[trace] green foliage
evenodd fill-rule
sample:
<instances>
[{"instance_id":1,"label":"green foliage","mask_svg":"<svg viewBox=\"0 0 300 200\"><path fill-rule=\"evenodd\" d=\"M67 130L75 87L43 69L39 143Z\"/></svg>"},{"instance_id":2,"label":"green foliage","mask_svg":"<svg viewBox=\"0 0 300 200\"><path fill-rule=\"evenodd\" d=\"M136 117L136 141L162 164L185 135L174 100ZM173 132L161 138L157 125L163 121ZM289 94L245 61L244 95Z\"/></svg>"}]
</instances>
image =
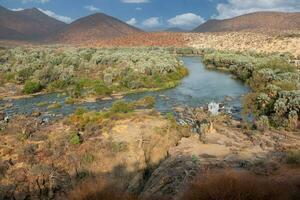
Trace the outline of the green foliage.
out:
<instances>
[{"instance_id":1,"label":"green foliage","mask_svg":"<svg viewBox=\"0 0 300 200\"><path fill-rule=\"evenodd\" d=\"M73 145L77 145L81 144L81 139L79 134L77 133L72 133L70 139L70 143Z\"/></svg>"},{"instance_id":2,"label":"green foliage","mask_svg":"<svg viewBox=\"0 0 300 200\"><path fill-rule=\"evenodd\" d=\"M82 156L81 161L82 163L88 165L93 163L95 159L94 155L90 153L86 153Z\"/></svg>"},{"instance_id":3,"label":"green foliage","mask_svg":"<svg viewBox=\"0 0 300 200\"><path fill-rule=\"evenodd\" d=\"M118 101L114 103L110 109L110 113L128 113L133 111L134 109L134 105L132 103L128 103L124 101Z\"/></svg>"},{"instance_id":4,"label":"green foliage","mask_svg":"<svg viewBox=\"0 0 300 200\"><path fill-rule=\"evenodd\" d=\"M71 97L68 97L66 98L64 103L66 104L70 104L70 105L75 103L77 101L75 99Z\"/></svg>"},{"instance_id":5,"label":"green foliage","mask_svg":"<svg viewBox=\"0 0 300 200\"><path fill-rule=\"evenodd\" d=\"M148 89L161 89L174 86L187 74L187 70L183 67L181 63L174 53L162 48L124 48L102 49L80 48L13 48L0 51L3 55L0 58L3 64L0 69L0 82L15 82L24 83L28 81L33 82L37 82L44 86L49 92L61 91L65 91L75 98L92 95L110 95L114 90L125 92L133 90Z\"/></svg>"},{"instance_id":6,"label":"green foliage","mask_svg":"<svg viewBox=\"0 0 300 200\"><path fill-rule=\"evenodd\" d=\"M170 112L165 115L166 119L167 119L171 121L175 121L175 117L173 113L171 112Z\"/></svg>"},{"instance_id":7,"label":"green foliage","mask_svg":"<svg viewBox=\"0 0 300 200\"><path fill-rule=\"evenodd\" d=\"M36 104L38 105L36 106L40 107L44 107L48 105L48 102L40 102Z\"/></svg>"},{"instance_id":8,"label":"green foliage","mask_svg":"<svg viewBox=\"0 0 300 200\"><path fill-rule=\"evenodd\" d=\"M88 111L84 108L78 107L75 112L75 115L79 115L78 116L83 114L87 112Z\"/></svg>"},{"instance_id":9,"label":"green foliage","mask_svg":"<svg viewBox=\"0 0 300 200\"><path fill-rule=\"evenodd\" d=\"M18 80L22 83L23 83L29 79L32 75L34 71L32 68L23 68L25 69L21 69L18 73Z\"/></svg>"},{"instance_id":10,"label":"green foliage","mask_svg":"<svg viewBox=\"0 0 300 200\"><path fill-rule=\"evenodd\" d=\"M26 94L33 94L41 91L43 88L41 84L37 82L30 81L26 81L24 87L23 92Z\"/></svg>"},{"instance_id":11,"label":"green foliage","mask_svg":"<svg viewBox=\"0 0 300 200\"><path fill-rule=\"evenodd\" d=\"M237 53L221 51L213 51L204 55L204 62L212 65L218 68L227 68L235 75L251 87L252 91L243 98L244 110L244 114L254 114L259 130L267 124L277 127L284 127L287 129L296 129L300 114L300 73L298 69L288 61L290 55L285 55L273 54L271 55L257 54L250 52Z\"/></svg>"},{"instance_id":12,"label":"green foliage","mask_svg":"<svg viewBox=\"0 0 300 200\"><path fill-rule=\"evenodd\" d=\"M135 102L134 101L134 106L135 108L140 107L145 108L149 108L149 109L154 107L156 101L154 97L150 96L147 96L143 98Z\"/></svg>"},{"instance_id":13,"label":"green foliage","mask_svg":"<svg viewBox=\"0 0 300 200\"><path fill-rule=\"evenodd\" d=\"M288 164L291 164L300 165L300 152L299 150L296 150L288 152L287 157L286 159Z\"/></svg>"},{"instance_id":14,"label":"green foliage","mask_svg":"<svg viewBox=\"0 0 300 200\"><path fill-rule=\"evenodd\" d=\"M111 140L110 145L112 152L117 153L124 152L128 150L128 145L124 142L118 142L112 141Z\"/></svg>"},{"instance_id":15,"label":"green foliage","mask_svg":"<svg viewBox=\"0 0 300 200\"><path fill-rule=\"evenodd\" d=\"M263 131L268 130L270 126L269 120L267 116L260 116L256 123L256 126L258 130Z\"/></svg>"}]
</instances>

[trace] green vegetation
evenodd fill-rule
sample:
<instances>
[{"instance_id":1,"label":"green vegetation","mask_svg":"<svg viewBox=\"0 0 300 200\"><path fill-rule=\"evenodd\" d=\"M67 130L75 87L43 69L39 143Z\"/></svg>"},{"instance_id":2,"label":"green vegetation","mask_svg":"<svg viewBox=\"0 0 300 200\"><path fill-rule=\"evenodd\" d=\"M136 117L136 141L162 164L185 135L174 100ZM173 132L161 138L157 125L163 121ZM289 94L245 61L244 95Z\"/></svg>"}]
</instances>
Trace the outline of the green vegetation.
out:
<instances>
[{"instance_id":1,"label":"green vegetation","mask_svg":"<svg viewBox=\"0 0 300 200\"><path fill-rule=\"evenodd\" d=\"M73 145L79 145L81 143L81 139L79 134L77 133L72 133L70 139L70 143Z\"/></svg>"},{"instance_id":2,"label":"green vegetation","mask_svg":"<svg viewBox=\"0 0 300 200\"><path fill-rule=\"evenodd\" d=\"M26 81L25 83L23 92L26 94L31 94L39 92L43 89L42 85L39 83L31 81Z\"/></svg>"},{"instance_id":3,"label":"green vegetation","mask_svg":"<svg viewBox=\"0 0 300 200\"><path fill-rule=\"evenodd\" d=\"M144 108L151 108L155 105L154 104L155 101L153 97L145 97L141 99L133 102L118 101L113 104L110 109L106 111L102 111L98 112L94 111L89 112L83 108L78 108L74 113L74 114L69 117L69 120L71 124L75 124L79 129L85 129L86 126L92 123L104 124L111 121L112 119L126 117L132 114L135 109Z\"/></svg>"},{"instance_id":4,"label":"green vegetation","mask_svg":"<svg viewBox=\"0 0 300 200\"><path fill-rule=\"evenodd\" d=\"M184 76L188 73L174 53L160 48L120 48L104 49L82 48L60 48L51 47L47 48L22 48L0 49L0 60L4 62L0 65L0 82L5 83L9 82L22 85L25 84L24 93L29 94L35 93L44 89L49 92L64 91L74 98L90 95L100 96L109 95L114 92L129 92L143 89L148 90L169 88L177 85Z\"/></svg>"},{"instance_id":5,"label":"green vegetation","mask_svg":"<svg viewBox=\"0 0 300 200\"><path fill-rule=\"evenodd\" d=\"M110 141L110 147L112 151L112 152L117 153L124 152L128 150L128 147L126 143L122 142L116 142L112 141L111 143Z\"/></svg>"},{"instance_id":6,"label":"green vegetation","mask_svg":"<svg viewBox=\"0 0 300 200\"><path fill-rule=\"evenodd\" d=\"M81 161L82 163L88 165L93 163L95 159L94 155L90 153L86 152L88 153L86 153L82 156Z\"/></svg>"},{"instance_id":7,"label":"green vegetation","mask_svg":"<svg viewBox=\"0 0 300 200\"><path fill-rule=\"evenodd\" d=\"M110 113L129 113L133 111L134 109L133 104L122 101L119 101L115 102L112 106L110 110Z\"/></svg>"},{"instance_id":8,"label":"green vegetation","mask_svg":"<svg viewBox=\"0 0 300 200\"><path fill-rule=\"evenodd\" d=\"M293 65L287 61L292 58L287 54L276 54L268 55L258 54L250 52L238 53L219 51L213 51L215 52L206 53L204 57L204 61L207 65L215 67L216 69L223 68L227 69L239 79L248 84L252 90L244 99L244 110L245 114L255 114L258 129L267 129L270 125L274 127L284 127L287 129L292 130L297 129L297 124L300 118L300 71Z\"/></svg>"},{"instance_id":9,"label":"green vegetation","mask_svg":"<svg viewBox=\"0 0 300 200\"><path fill-rule=\"evenodd\" d=\"M300 150L296 150L288 152L287 157L287 163L289 164L293 164L300 165Z\"/></svg>"}]
</instances>

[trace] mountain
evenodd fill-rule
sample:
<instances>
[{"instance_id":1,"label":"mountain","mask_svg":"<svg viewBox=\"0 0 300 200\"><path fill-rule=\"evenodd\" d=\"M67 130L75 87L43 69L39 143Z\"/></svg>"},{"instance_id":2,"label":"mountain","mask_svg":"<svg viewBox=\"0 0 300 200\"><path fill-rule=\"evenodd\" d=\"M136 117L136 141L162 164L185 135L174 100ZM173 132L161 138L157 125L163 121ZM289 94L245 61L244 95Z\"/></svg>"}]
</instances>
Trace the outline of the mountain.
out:
<instances>
[{"instance_id":1,"label":"mountain","mask_svg":"<svg viewBox=\"0 0 300 200\"><path fill-rule=\"evenodd\" d=\"M119 20L115 18L102 13L97 13L77 20L72 23L59 32L54 39L59 41L68 42L76 42L89 41L103 39L109 39L119 37L126 36L142 32L142 30L129 25L126 23Z\"/></svg>"},{"instance_id":2,"label":"mountain","mask_svg":"<svg viewBox=\"0 0 300 200\"><path fill-rule=\"evenodd\" d=\"M231 19L220 20L212 19L214 20L209 20L192 31L196 32L217 32L240 31L275 31L296 30L300 30L300 12L294 13L272 12L256 12L236 17Z\"/></svg>"},{"instance_id":3,"label":"mountain","mask_svg":"<svg viewBox=\"0 0 300 200\"><path fill-rule=\"evenodd\" d=\"M27 9L19 11L12 11L0 6L0 39L16 40L41 40L55 33L59 30L66 26L66 24L62 22L50 17L39 10L37 8Z\"/></svg>"},{"instance_id":4,"label":"mountain","mask_svg":"<svg viewBox=\"0 0 300 200\"><path fill-rule=\"evenodd\" d=\"M188 32L188 30L186 30L176 27L173 27L169 28L163 31L166 32Z\"/></svg>"}]
</instances>

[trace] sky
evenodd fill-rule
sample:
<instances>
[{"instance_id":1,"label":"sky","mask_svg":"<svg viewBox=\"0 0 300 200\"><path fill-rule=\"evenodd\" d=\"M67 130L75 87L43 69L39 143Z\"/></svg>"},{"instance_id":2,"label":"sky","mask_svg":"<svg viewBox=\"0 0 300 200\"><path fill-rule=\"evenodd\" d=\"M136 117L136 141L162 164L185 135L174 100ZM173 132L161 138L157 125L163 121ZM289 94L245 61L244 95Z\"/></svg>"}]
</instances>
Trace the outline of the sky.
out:
<instances>
[{"instance_id":1,"label":"sky","mask_svg":"<svg viewBox=\"0 0 300 200\"><path fill-rule=\"evenodd\" d=\"M300 12L300 0L0 0L0 5L12 10L18 10L36 7L46 14L59 20L70 23L79 18L98 12L104 13L117 18L132 25L148 31L155 30L162 30L173 27L189 30L196 27L210 19L222 19L231 18L240 15L257 11L273 11L296 12Z\"/></svg>"}]
</instances>

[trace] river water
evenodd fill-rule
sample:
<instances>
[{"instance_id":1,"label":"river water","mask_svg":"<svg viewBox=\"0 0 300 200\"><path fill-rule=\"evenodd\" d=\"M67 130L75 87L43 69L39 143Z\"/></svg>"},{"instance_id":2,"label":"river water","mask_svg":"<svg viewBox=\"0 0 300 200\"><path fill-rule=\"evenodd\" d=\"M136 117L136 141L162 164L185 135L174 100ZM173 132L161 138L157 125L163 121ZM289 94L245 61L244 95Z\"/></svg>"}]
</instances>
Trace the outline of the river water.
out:
<instances>
[{"instance_id":1,"label":"river water","mask_svg":"<svg viewBox=\"0 0 300 200\"><path fill-rule=\"evenodd\" d=\"M171 112L175 106L191 106L193 107L202 106L211 102L224 103L228 110L237 115L241 107L240 97L249 91L249 88L240 82L231 78L230 74L210 70L206 69L200 57L183 57L182 60L189 71L189 75L183 79L181 84L175 88L166 90L151 92L147 92L125 95L124 100L131 101L139 99L145 96L152 96L156 98L155 108L162 113ZM43 113L41 118L54 118L61 117L73 113L76 108L81 107L91 110L99 110L110 107L115 100L100 100L96 102L71 105L64 104L66 97L58 94L46 94L48 95L37 96L30 98L19 99L8 102L2 101L0 104L12 103L14 105L4 111L10 116L16 114L29 114L38 111ZM46 102L50 104L55 102L60 103L63 107L49 110L46 106L42 107L37 105L42 102ZM230 101L226 101L226 99L230 99Z\"/></svg>"}]
</instances>

